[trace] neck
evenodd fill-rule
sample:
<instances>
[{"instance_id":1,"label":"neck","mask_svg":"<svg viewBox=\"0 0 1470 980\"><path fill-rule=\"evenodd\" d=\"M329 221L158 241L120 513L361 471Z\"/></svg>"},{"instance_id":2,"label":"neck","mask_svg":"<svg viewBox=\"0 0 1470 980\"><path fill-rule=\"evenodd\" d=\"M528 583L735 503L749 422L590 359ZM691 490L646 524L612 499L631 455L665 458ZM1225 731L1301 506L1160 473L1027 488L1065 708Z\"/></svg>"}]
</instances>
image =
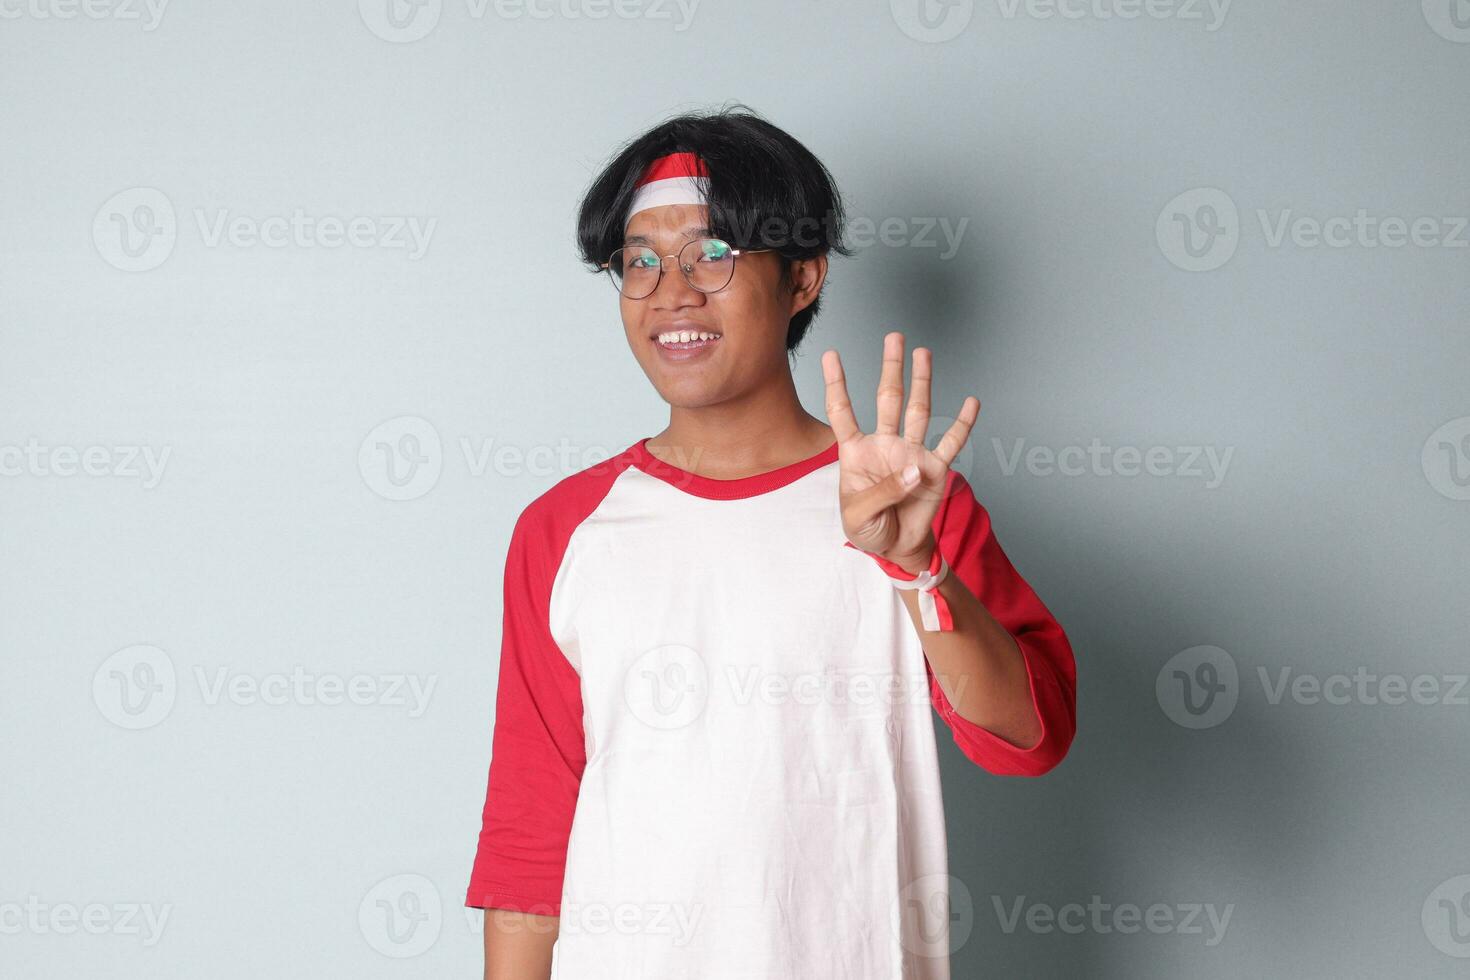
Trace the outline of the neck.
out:
<instances>
[{"instance_id":1,"label":"neck","mask_svg":"<svg viewBox=\"0 0 1470 980\"><path fill-rule=\"evenodd\" d=\"M661 460L690 472L716 479L736 479L765 472L814 456L836 441L831 428L803 409L790 373L782 371L780 383L767 386L739 398L711 405L692 408L672 406L668 426L645 445L649 452Z\"/></svg>"}]
</instances>

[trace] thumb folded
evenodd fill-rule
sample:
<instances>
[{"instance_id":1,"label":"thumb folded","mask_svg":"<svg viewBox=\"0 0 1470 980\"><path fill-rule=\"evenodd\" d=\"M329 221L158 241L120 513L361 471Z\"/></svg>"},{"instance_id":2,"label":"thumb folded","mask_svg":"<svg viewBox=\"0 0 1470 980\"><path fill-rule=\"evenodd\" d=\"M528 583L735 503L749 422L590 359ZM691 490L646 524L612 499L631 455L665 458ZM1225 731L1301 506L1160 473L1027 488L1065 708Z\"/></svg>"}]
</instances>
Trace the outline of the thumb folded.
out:
<instances>
[{"instance_id":1,"label":"thumb folded","mask_svg":"<svg viewBox=\"0 0 1470 980\"><path fill-rule=\"evenodd\" d=\"M858 523L869 521L885 510L907 498L919 484L920 472L916 464L909 464L905 469L898 471L856 495L850 510Z\"/></svg>"}]
</instances>

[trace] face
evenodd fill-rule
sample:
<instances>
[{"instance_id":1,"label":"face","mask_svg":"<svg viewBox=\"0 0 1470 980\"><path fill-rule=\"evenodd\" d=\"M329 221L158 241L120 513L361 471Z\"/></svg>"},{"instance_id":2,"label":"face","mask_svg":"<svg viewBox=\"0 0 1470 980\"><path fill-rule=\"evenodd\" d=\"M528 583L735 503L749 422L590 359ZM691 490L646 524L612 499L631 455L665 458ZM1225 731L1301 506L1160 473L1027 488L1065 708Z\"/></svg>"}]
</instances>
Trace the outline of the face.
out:
<instances>
[{"instance_id":1,"label":"face","mask_svg":"<svg viewBox=\"0 0 1470 980\"><path fill-rule=\"evenodd\" d=\"M658 392L672 407L697 408L735 399L788 374L785 341L790 319L816 297L825 268L825 258L795 262L790 279L781 275L780 257L772 251L736 257L731 282L718 292L706 293L694 289L680 272L674 259L668 260L655 292L639 300L620 296L620 310L627 339L636 359ZM627 227L623 245L645 245L660 255L675 255L689 240L714 236L707 227L708 207L682 203L646 209L635 214ZM707 339L684 342L670 335L685 332L712 335Z\"/></svg>"}]
</instances>

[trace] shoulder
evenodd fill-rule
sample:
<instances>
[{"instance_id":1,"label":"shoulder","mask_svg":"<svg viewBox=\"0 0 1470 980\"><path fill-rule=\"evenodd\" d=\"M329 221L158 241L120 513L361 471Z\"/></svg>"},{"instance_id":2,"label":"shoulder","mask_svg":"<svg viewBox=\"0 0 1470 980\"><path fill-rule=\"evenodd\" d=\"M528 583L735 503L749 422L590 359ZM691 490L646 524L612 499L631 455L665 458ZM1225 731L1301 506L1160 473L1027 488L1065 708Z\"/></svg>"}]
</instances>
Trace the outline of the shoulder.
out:
<instances>
[{"instance_id":1,"label":"shoulder","mask_svg":"<svg viewBox=\"0 0 1470 980\"><path fill-rule=\"evenodd\" d=\"M513 533L513 540L532 537L546 544L563 546L577 526L593 512L608 494L617 478L631 465L635 456L634 446L630 446L613 456L565 476L526 505L518 516Z\"/></svg>"}]
</instances>

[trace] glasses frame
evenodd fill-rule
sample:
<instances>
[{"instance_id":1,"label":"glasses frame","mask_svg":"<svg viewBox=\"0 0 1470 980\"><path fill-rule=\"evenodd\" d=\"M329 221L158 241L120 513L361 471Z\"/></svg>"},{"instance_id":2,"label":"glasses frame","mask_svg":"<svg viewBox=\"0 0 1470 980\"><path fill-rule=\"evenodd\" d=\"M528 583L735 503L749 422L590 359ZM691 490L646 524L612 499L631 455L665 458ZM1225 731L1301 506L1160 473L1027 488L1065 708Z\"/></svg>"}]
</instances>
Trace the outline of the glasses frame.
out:
<instances>
[{"instance_id":1,"label":"glasses frame","mask_svg":"<svg viewBox=\"0 0 1470 980\"><path fill-rule=\"evenodd\" d=\"M732 263L730 279L718 289L706 291L695 285L691 278L691 271L678 261L679 254L692 243L703 241L717 241L729 248L733 260L742 255L776 251L772 248L748 249L735 249L725 240L712 236L701 236L682 243L676 252L658 256L660 260L658 275L651 290L642 296L632 297L624 293L621 285L611 271L612 260L620 252L629 247L653 249L648 246L623 246L610 253L608 259L600 264L600 268L608 272L608 277L618 294L635 301L645 299L655 294L661 284L664 271L664 260L674 258L681 274L690 287L704 294L709 295L727 288L734 275L734 263Z\"/></svg>"}]
</instances>

